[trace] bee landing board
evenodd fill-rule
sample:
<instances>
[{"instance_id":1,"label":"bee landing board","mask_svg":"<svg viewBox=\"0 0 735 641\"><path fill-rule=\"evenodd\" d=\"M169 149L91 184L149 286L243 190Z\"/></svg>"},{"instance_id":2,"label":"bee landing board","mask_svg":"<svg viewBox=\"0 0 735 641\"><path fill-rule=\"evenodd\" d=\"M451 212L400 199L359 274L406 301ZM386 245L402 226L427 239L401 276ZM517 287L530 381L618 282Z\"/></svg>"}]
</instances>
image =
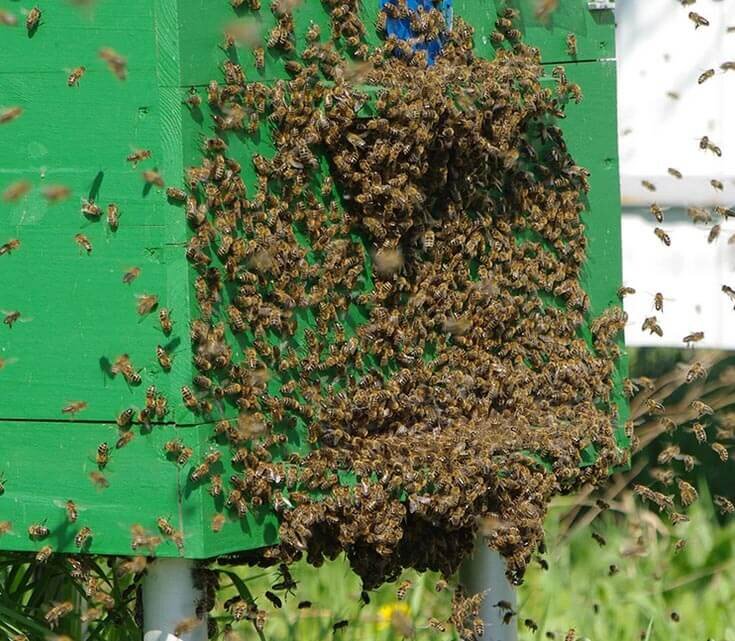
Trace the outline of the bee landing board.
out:
<instances>
[{"instance_id":1,"label":"bee landing board","mask_svg":"<svg viewBox=\"0 0 735 641\"><path fill-rule=\"evenodd\" d=\"M213 425L220 416L235 418L238 412L223 391L234 382L225 375L214 377L220 396L191 384L198 374L193 358L203 355L190 342L191 323L200 316L196 298L201 282L185 257L192 233L182 206L159 185L179 185L187 167L202 164L201 140L214 135L211 111L205 89L212 78L222 82L223 26L236 17L256 16L260 38L274 33L278 20L267 6L255 12L248 1L235 13L225 0L206 7L192 0L100 0L88 6L49 2L32 37L21 27L2 27L3 77L0 108L21 107L20 116L0 125L0 244L17 238L21 245L0 254L0 290L3 308L21 315L3 326L0 341L0 522L4 523L0 549L36 551L46 544L61 552L79 552L78 533L84 526L92 529L80 551L103 554L131 554L131 526L161 539L157 555L201 558L276 544L279 537L279 517L269 505L248 504L244 518L224 502L231 496L232 450L212 437ZM591 171L584 215L588 258L580 280L590 301L590 319L614 305L621 272L612 13L587 11L583 0L562 0L557 11L543 24L534 19L532 3L518 3L518 27L541 52L551 88L553 65L561 64L570 82L581 85L586 100L569 108L561 126L574 160ZM272 130L264 118L250 135L226 133L229 157L238 161L251 199L259 182L251 157L273 157ZM475 54L494 57L493 26L502 3L454 0L453 13L475 27ZM273 88L277 80L292 78L283 65L297 54L264 46L262 67L256 68L252 51L238 47L227 55L243 66L247 79ZM313 24L329 35L331 18L321 4L309 1L294 8L293 46L303 52ZM313 311L298 308L290 342L268 333L264 340L287 356L289 347L302 359L309 348L307 332L317 325ZM308 419L287 412L284 441L271 449L274 460L309 451ZM226 331L236 363L253 357L254 334L233 335L229 325ZM381 44L374 28L379 7L366 2L360 11L368 46ZM273 367L263 383L269 396L277 399L292 377ZM368 320L357 304L341 318L349 335ZM206 483L196 479L195 469L220 450L222 456L207 467ZM212 409L193 412L183 386ZM619 381L625 366L619 362L613 400L624 411ZM363 294L372 288L372 261L366 260ZM233 321L224 301L212 321ZM214 496L210 476L221 476L224 494ZM165 332L158 315L164 308L170 312L171 330ZM48 536L28 536L33 524L49 528ZM107 222L109 204L117 205L118 224ZM591 464L597 455L590 445L580 463ZM357 233L353 240L370 254L369 241ZM133 425L119 429L128 409L133 410ZM72 523L66 507L72 500L78 514ZM176 537L165 533L161 517L175 529ZM276 422L269 407L261 407L269 422ZM569 36L575 35L576 52L570 53ZM203 102L194 105L192 90ZM234 294L228 284L222 297ZM588 326L580 334L591 340Z\"/></svg>"}]
</instances>

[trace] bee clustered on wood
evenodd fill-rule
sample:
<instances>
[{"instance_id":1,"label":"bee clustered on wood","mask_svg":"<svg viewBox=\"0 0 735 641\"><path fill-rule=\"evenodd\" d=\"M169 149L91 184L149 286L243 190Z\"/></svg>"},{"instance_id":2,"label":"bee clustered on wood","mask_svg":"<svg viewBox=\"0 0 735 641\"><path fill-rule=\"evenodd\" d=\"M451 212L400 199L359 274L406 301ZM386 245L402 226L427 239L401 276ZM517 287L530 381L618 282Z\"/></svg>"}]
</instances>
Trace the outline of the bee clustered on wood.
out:
<instances>
[{"instance_id":1,"label":"bee clustered on wood","mask_svg":"<svg viewBox=\"0 0 735 641\"><path fill-rule=\"evenodd\" d=\"M470 549L481 519L494 523L485 533L489 543L507 557L510 578L519 580L543 536L542 522L550 496L602 480L622 456L616 440L617 412L611 394L624 312L614 307L593 320L579 277L587 256L582 199L588 189L587 172L573 162L554 118L563 117L566 100L580 95L559 73L555 90L542 85L539 51L518 42L489 62L473 55L471 27L457 18L433 67L406 43L389 36L384 45L368 52L356 8L349 3L330 6L333 34L364 62L351 62L312 28L301 62L288 61L289 81L247 82L238 64L225 62L225 84L209 83L208 102L218 135L257 133L266 120L276 154L252 156L258 189L248 198L241 162L227 156L228 142L216 136L205 141L202 165L188 170L186 210L193 232L186 254L194 269L200 316L192 325L197 394L184 387L186 406L211 415L215 404L228 399L239 409L238 419L216 423L217 438L229 439L237 472L217 492L240 518L265 503L273 506L281 519L279 548L264 551L262 562L293 561L305 554L314 565L345 551L368 589L398 576L404 566L452 573ZM291 5L276 3L278 26L267 45L293 50ZM289 433L306 433L312 450L274 463L274 447L282 452ZM434 37L440 23L430 12L411 21ZM580 468L581 451L595 447L595 464ZM362 117L375 87L374 116Z\"/></svg>"}]
</instances>

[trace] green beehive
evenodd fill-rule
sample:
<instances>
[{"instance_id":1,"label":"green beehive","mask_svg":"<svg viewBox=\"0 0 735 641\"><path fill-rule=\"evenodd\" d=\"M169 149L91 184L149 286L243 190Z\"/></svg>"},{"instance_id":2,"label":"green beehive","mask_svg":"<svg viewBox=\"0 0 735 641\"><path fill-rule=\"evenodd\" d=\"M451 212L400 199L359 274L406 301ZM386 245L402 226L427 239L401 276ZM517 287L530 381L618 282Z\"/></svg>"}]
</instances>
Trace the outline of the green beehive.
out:
<instances>
[{"instance_id":1,"label":"green beehive","mask_svg":"<svg viewBox=\"0 0 735 641\"><path fill-rule=\"evenodd\" d=\"M234 15L227 1L203 3L189 0L100 0L91 4L55 1L44 4L39 27L28 35L15 2L0 7L19 16L19 26L0 27L1 56L0 110L20 106L22 115L0 126L0 191L21 180L31 184L28 195L0 202L0 245L17 238L21 245L0 255L0 309L22 315L0 331L0 482L0 521L12 521L12 530L0 538L0 548L32 552L47 544L61 552L79 552L74 540L81 526L92 528L84 550L96 554L130 554L133 523L155 532L157 517L164 517L184 534L181 549L168 539L157 549L157 555L201 558L277 544L279 519L267 505L240 519L228 519L220 533L211 532L211 519L223 507L209 495L208 486L191 481L191 469L212 450L212 423L220 417L219 411L203 416L186 408L180 391L197 375L188 333L195 313L194 273L184 255L191 231L181 209L161 187L144 182L142 171L157 171L167 185L180 185L186 168L201 162L201 139L212 135L212 122L206 106L206 85L222 75L223 27ZM621 274L613 14L609 11L592 11L583 0L565 0L546 23L534 18L534 3L520 3L520 26L527 42L540 48L550 78L553 66L562 64L570 81L581 85L586 100L570 108L562 125L571 154L592 173L585 215L589 244L583 283L594 316L616 303ZM492 34L500 1L454 0L453 12L475 27L476 55L494 57ZM168 400L168 412L145 428L136 424L132 441L119 450L116 418L126 409L142 410L149 385ZM254 153L273 154L266 126L257 137L231 137L229 154L241 162L246 185L257 183L250 159ZM255 71L249 50L240 55L248 79L270 84L289 77L282 64L290 56L267 48L264 69ZM329 33L329 17L320 2L306 0L294 10L296 48L301 49L311 21ZM177 438L193 452L184 466L166 456L163 444ZM276 24L273 14L264 6L259 12L239 9L239 17L254 17L264 35ZM376 0L362 5L369 44L379 43L373 27L379 7ZM124 79L99 54L107 47L128 60ZM142 379L139 385L114 370L118 357L125 354ZM304 424L288 436L291 450L309 451ZM113 230L104 220L108 203L119 206L119 227ZM174 329L165 335L157 319L160 308L169 308ZM110 445L109 463L100 471L95 455L101 443ZM101 219L81 213L82 198L103 208ZM140 314L137 307L145 295L158 297L152 313ZM48 537L30 538L27 527L41 523L51 531ZM78 520L70 524L63 506L71 498L78 508ZM135 165L125 159L137 149L150 150L151 156ZM159 345L172 357L170 370L164 369L156 357ZM193 89L205 100L200 110L185 104ZM86 68L77 85L69 86L68 75L80 65ZM59 185L71 190L68 198L52 202ZM221 414L234 418L236 409L223 404ZM87 237L91 251L74 239L79 233ZM273 394L282 382L274 376L268 384ZM129 284L122 279L134 269L140 272ZM84 408L72 413L63 410L83 401ZM569 35L576 37L576 53L570 54ZM231 473L229 463L221 471L224 479ZM618 368L618 394L624 366ZM582 465L594 460L592 448Z\"/></svg>"}]
</instances>

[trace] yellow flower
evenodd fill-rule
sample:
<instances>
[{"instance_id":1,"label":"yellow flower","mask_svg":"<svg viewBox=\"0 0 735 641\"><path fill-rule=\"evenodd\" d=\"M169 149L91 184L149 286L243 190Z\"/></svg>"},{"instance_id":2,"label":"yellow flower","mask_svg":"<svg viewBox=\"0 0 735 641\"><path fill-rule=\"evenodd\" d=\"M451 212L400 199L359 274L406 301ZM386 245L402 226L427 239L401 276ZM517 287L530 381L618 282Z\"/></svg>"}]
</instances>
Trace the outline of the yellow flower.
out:
<instances>
[{"instance_id":1,"label":"yellow flower","mask_svg":"<svg viewBox=\"0 0 735 641\"><path fill-rule=\"evenodd\" d=\"M378 629L383 630L394 624L394 621L407 618L410 612L410 609L407 603L399 602L396 602L381 606L378 611Z\"/></svg>"}]
</instances>

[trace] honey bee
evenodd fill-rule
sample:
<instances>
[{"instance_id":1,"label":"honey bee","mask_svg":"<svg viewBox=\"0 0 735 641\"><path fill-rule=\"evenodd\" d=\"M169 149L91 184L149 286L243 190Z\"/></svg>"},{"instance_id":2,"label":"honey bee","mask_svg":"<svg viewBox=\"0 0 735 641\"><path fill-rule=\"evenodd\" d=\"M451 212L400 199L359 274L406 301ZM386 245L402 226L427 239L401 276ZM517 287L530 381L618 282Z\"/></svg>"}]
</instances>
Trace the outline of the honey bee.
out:
<instances>
[{"instance_id":1,"label":"honey bee","mask_svg":"<svg viewBox=\"0 0 735 641\"><path fill-rule=\"evenodd\" d=\"M46 545L41 548L37 553L35 559L37 562L42 564L47 562L53 554L53 549L50 545Z\"/></svg>"},{"instance_id":2,"label":"honey bee","mask_svg":"<svg viewBox=\"0 0 735 641\"><path fill-rule=\"evenodd\" d=\"M617 293L618 297L622 299L623 298L628 295L632 295L636 293L635 289L631 287L622 286L618 289Z\"/></svg>"},{"instance_id":3,"label":"honey bee","mask_svg":"<svg viewBox=\"0 0 735 641\"><path fill-rule=\"evenodd\" d=\"M332 628L334 633L348 626L350 621L346 620L340 620L333 624Z\"/></svg>"},{"instance_id":4,"label":"honey bee","mask_svg":"<svg viewBox=\"0 0 735 641\"><path fill-rule=\"evenodd\" d=\"M79 233L74 236L75 242L83 249L88 253L88 254L92 252L92 245L90 241L86 235Z\"/></svg>"},{"instance_id":5,"label":"honey bee","mask_svg":"<svg viewBox=\"0 0 735 641\"><path fill-rule=\"evenodd\" d=\"M20 107L10 107L0 110L0 124L5 124L13 121L21 116L24 110Z\"/></svg>"},{"instance_id":6,"label":"honey bee","mask_svg":"<svg viewBox=\"0 0 735 641\"><path fill-rule=\"evenodd\" d=\"M642 331L650 330L649 331L651 335L655 333L659 336L663 336L663 331L659 324L658 325L657 318L654 316L645 318L642 328Z\"/></svg>"},{"instance_id":7,"label":"honey bee","mask_svg":"<svg viewBox=\"0 0 735 641\"><path fill-rule=\"evenodd\" d=\"M268 600L272 603L275 608L281 608L283 604L281 599L275 594L267 589L264 594Z\"/></svg>"},{"instance_id":8,"label":"honey bee","mask_svg":"<svg viewBox=\"0 0 735 641\"><path fill-rule=\"evenodd\" d=\"M161 188L165 187L165 183L160 173L156 170L146 170L142 172L143 179L148 185L152 185Z\"/></svg>"},{"instance_id":9,"label":"honey bee","mask_svg":"<svg viewBox=\"0 0 735 641\"><path fill-rule=\"evenodd\" d=\"M197 410L199 406L199 403L190 388L186 386L181 387L182 399L185 406L189 409L193 411Z\"/></svg>"},{"instance_id":10,"label":"honey bee","mask_svg":"<svg viewBox=\"0 0 735 641\"><path fill-rule=\"evenodd\" d=\"M83 548L87 545L92 537L92 530L88 527L84 526L86 527L82 527L76 535L74 540L75 544L79 549Z\"/></svg>"},{"instance_id":11,"label":"honey bee","mask_svg":"<svg viewBox=\"0 0 735 641\"><path fill-rule=\"evenodd\" d=\"M577 39L575 34L571 33L566 36L566 49L569 56L575 57L577 54Z\"/></svg>"},{"instance_id":12,"label":"honey bee","mask_svg":"<svg viewBox=\"0 0 735 641\"><path fill-rule=\"evenodd\" d=\"M190 634L192 632L197 628L203 624L203 620L195 616L185 618L176 623L174 630L174 636L179 637Z\"/></svg>"},{"instance_id":13,"label":"honey bee","mask_svg":"<svg viewBox=\"0 0 735 641\"><path fill-rule=\"evenodd\" d=\"M656 185L651 182L647 180L642 180L641 183L643 187L650 191L656 191Z\"/></svg>"},{"instance_id":14,"label":"honey bee","mask_svg":"<svg viewBox=\"0 0 735 641\"><path fill-rule=\"evenodd\" d=\"M698 498L698 492L693 486L682 479L678 479L678 485L682 506L687 507L694 503Z\"/></svg>"},{"instance_id":15,"label":"honey bee","mask_svg":"<svg viewBox=\"0 0 735 641\"><path fill-rule=\"evenodd\" d=\"M685 336L682 340L689 348L693 343L699 342L704 339L704 332L700 331L696 331L698 332L693 332Z\"/></svg>"},{"instance_id":16,"label":"honey bee","mask_svg":"<svg viewBox=\"0 0 735 641\"><path fill-rule=\"evenodd\" d=\"M720 157L722 156L722 152L721 148L713 143L707 136L703 136L700 140L699 145L700 149L704 150L708 150L715 154L716 156Z\"/></svg>"},{"instance_id":17,"label":"honey bee","mask_svg":"<svg viewBox=\"0 0 735 641\"><path fill-rule=\"evenodd\" d=\"M700 85L715 75L715 70L710 68L701 74L698 78L698 84Z\"/></svg>"},{"instance_id":18,"label":"honey bee","mask_svg":"<svg viewBox=\"0 0 735 641\"><path fill-rule=\"evenodd\" d=\"M607 543L605 538L603 536L596 532L592 532L591 537L597 542L600 547L604 547Z\"/></svg>"},{"instance_id":19,"label":"honey bee","mask_svg":"<svg viewBox=\"0 0 735 641\"><path fill-rule=\"evenodd\" d=\"M162 330L165 335L169 335L172 330L172 322L169 309L164 307L159 310L159 319L160 325Z\"/></svg>"},{"instance_id":20,"label":"honey bee","mask_svg":"<svg viewBox=\"0 0 735 641\"><path fill-rule=\"evenodd\" d=\"M259 46L254 48L253 49L254 62L256 69L257 69L262 71L265 67L265 51L263 47Z\"/></svg>"},{"instance_id":21,"label":"honey bee","mask_svg":"<svg viewBox=\"0 0 735 641\"><path fill-rule=\"evenodd\" d=\"M164 370L169 371L171 368L172 364L170 356L162 346L158 344L156 351L157 358L159 363Z\"/></svg>"},{"instance_id":22,"label":"honey bee","mask_svg":"<svg viewBox=\"0 0 735 641\"><path fill-rule=\"evenodd\" d=\"M100 470L105 468L109 461L109 446L107 442L103 442L98 445L96 452L96 457L95 461Z\"/></svg>"},{"instance_id":23,"label":"honey bee","mask_svg":"<svg viewBox=\"0 0 735 641\"><path fill-rule=\"evenodd\" d=\"M196 87L191 86L189 90L187 97L183 102L189 106L192 110L196 110L200 108L202 101L201 97L198 94Z\"/></svg>"},{"instance_id":24,"label":"honey bee","mask_svg":"<svg viewBox=\"0 0 735 641\"><path fill-rule=\"evenodd\" d=\"M719 237L721 230L721 225L715 224L711 229L708 235L707 242L711 244L713 242Z\"/></svg>"},{"instance_id":25,"label":"honey bee","mask_svg":"<svg viewBox=\"0 0 735 641\"><path fill-rule=\"evenodd\" d=\"M711 448L718 456L722 462L727 462L729 459L729 453L726 447L719 443L715 442L716 443L711 444Z\"/></svg>"},{"instance_id":26,"label":"honey bee","mask_svg":"<svg viewBox=\"0 0 735 641\"><path fill-rule=\"evenodd\" d=\"M0 521L0 536L2 536L8 534L12 529L12 522L8 520L2 520L4 521Z\"/></svg>"},{"instance_id":27,"label":"honey bee","mask_svg":"<svg viewBox=\"0 0 735 641\"><path fill-rule=\"evenodd\" d=\"M718 495L714 495L713 502L719 510L721 515L723 515L735 513L735 506L730 500L725 497Z\"/></svg>"},{"instance_id":28,"label":"honey bee","mask_svg":"<svg viewBox=\"0 0 735 641\"><path fill-rule=\"evenodd\" d=\"M152 154L150 150L144 149L137 149L132 152L126 157L126 161L132 163L132 167L136 167L138 163L150 158Z\"/></svg>"},{"instance_id":29,"label":"honey bee","mask_svg":"<svg viewBox=\"0 0 735 641\"><path fill-rule=\"evenodd\" d=\"M45 614L44 619L52 629L56 628L60 619L73 612L74 608L72 601L66 601L68 602L57 603Z\"/></svg>"},{"instance_id":30,"label":"honey bee","mask_svg":"<svg viewBox=\"0 0 735 641\"><path fill-rule=\"evenodd\" d=\"M699 400L695 400L690 403L690 407L694 410L698 419L705 415L710 415L714 414L714 410L710 406Z\"/></svg>"},{"instance_id":31,"label":"honey bee","mask_svg":"<svg viewBox=\"0 0 735 641\"><path fill-rule=\"evenodd\" d=\"M20 180L10 184L3 192L2 197L5 202L15 202L19 200L29 192L32 186L30 182L26 180Z\"/></svg>"},{"instance_id":32,"label":"honey bee","mask_svg":"<svg viewBox=\"0 0 735 641\"><path fill-rule=\"evenodd\" d=\"M158 304L158 296L153 294L141 294L136 296L137 300L136 310L139 315L143 316L151 312Z\"/></svg>"},{"instance_id":33,"label":"honey bee","mask_svg":"<svg viewBox=\"0 0 735 641\"><path fill-rule=\"evenodd\" d=\"M17 17L13 14L4 10L0 10L0 25L9 26L17 26L18 20L17 22Z\"/></svg>"},{"instance_id":34,"label":"honey bee","mask_svg":"<svg viewBox=\"0 0 735 641\"><path fill-rule=\"evenodd\" d=\"M44 198L53 204L66 199L71 195L71 189L62 185L49 185L42 188L41 192Z\"/></svg>"},{"instance_id":35,"label":"honey bee","mask_svg":"<svg viewBox=\"0 0 735 641\"><path fill-rule=\"evenodd\" d=\"M654 306L656 310L657 311L662 312L663 310L664 300L663 295L659 292L655 294L654 299Z\"/></svg>"},{"instance_id":36,"label":"honey bee","mask_svg":"<svg viewBox=\"0 0 735 641\"><path fill-rule=\"evenodd\" d=\"M688 15L689 19L695 24L695 30L702 26L709 26L710 24L708 20L699 14L691 10Z\"/></svg>"},{"instance_id":37,"label":"honey bee","mask_svg":"<svg viewBox=\"0 0 735 641\"><path fill-rule=\"evenodd\" d=\"M672 176L678 179L682 179L683 178L683 174L678 170L674 168L668 168L668 173Z\"/></svg>"},{"instance_id":38,"label":"honey bee","mask_svg":"<svg viewBox=\"0 0 735 641\"><path fill-rule=\"evenodd\" d=\"M654 230L655 235L664 243L667 247L671 245L671 240L669 235L665 231L658 227L657 226Z\"/></svg>"},{"instance_id":39,"label":"honey bee","mask_svg":"<svg viewBox=\"0 0 735 641\"><path fill-rule=\"evenodd\" d=\"M11 239L0 246L0 256L12 253L12 251L17 250L20 246L22 242L18 239Z\"/></svg>"},{"instance_id":40,"label":"honey bee","mask_svg":"<svg viewBox=\"0 0 735 641\"><path fill-rule=\"evenodd\" d=\"M86 67L80 66L73 69L69 75L67 81L68 87L78 86L80 80L86 71Z\"/></svg>"},{"instance_id":41,"label":"honey bee","mask_svg":"<svg viewBox=\"0 0 735 641\"><path fill-rule=\"evenodd\" d=\"M652 214L657 221L657 222L662 223L664 218L664 213L663 209L659 206L654 203L650 206L650 210Z\"/></svg>"},{"instance_id":42,"label":"honey bee","mask_svg":"<svg viewBox=\"0 0 735 641\"><path fill-rule=\"evenodd\" d=\"M67 516L68 522L73 523L77 521L78 515L78 510L76 504L71 500L67 500L64 505Z\"/></svg>"},{"instance_id":43,"label":"honey bee","mask_svg":"<svg viewBox=\"0 0 735 641\"><path fill-rule=\"evenodd\" d=\"M27 531L30 538L35 539L41 539L47 537L50 533L49 527L46 527L44 523L36 524L32 524L28 527Z\"/></svg>"},{"instance_id":44,"label":"honey bee","mask_svg":"<svg viewBox=\"0 0 735 641\"><path fill-rule=\"evenodd\" d=\"M246 327L245 321L241 313L234 305L230 305L227 309L228 319L233 332L237 333L241 333L245 331Z\"/></svg>"},{"instance_id":45,"label":"honey bee","mask_svg":"<svg viewBox=\"0 0 735 641\"><path fill-rule=\"evenodd\" d=\"M116 449L120 449L124 447L131 442L134 437L134 433L131 431L126 431L121 433L115 445Z\"/></svg>"},{"instance_id":46,"label":"honey bee","mask_svg":"<svg viewBox=\"0 0 735 641\"><path fill-rule=\"evenodd\" d=\"M686 382L689 384L700 378L706 378L707 372L703 365L699 362L694 362L687 372L686 378Z\"/></svg>"},{"instance_id":47,"label":"honey bee","mask_svg":"<svg viewBox=\"0 0 735 641\"><path fill-rule=\"evenodd\" d=\"M37 7L33 7L28 13L26 17L26 27L29 35L33 34L39 25L42 15L41 10Z\"/></svg>"},{"instance_id":48,"label":"honey bee","mask_svg":"<svg viewBox=\"0 0 735 641\"><path fill-rule=\"evenodd\" d=\"M92 471L89 475L90 480L95 487L99 490L109 488L109 482L103 473L96 471Z\"/></svg>"},{"instance_id":49,"label":"honey bee","mask_svg":"<svg viewBox=\"0 0 735 641\"><path fill-rule=\"evenodd\" d=\"M530 630L534 633L538 631L538 626L534 620L527 617L524 621L524 625Z\"/></svg>"},{"instance_id":50,"label":"honey bee","mask_svg":"<svg viewBox=\"0 0 735 641\"><path fill-rule=\"evenodd\" d=\"M722 285L722 291L730 298L731 302L735 301L735 289L727 285Z\"/></svg>"},{"instance_id":51,"label":"honey bee","mask_svg":"<svg viewBox=\"0 0 735 641\"><path fill-rule=\"evenodd\" d=\"M408 591L412 586L412 581L408 580L404 580L404 581L400 583L397 590L396 595L397 600L404 600Z\"/></svg>"},{"instance_id":52,"label":"honey bee","mask_svg":"<svg viewBox=\"0 0 735 641\"><path fill-rule=\"evenodd\" d=\"M119 80L124 81L127 77L127 63L126 59L113 49L108 47L105 47L99 50L99 57L107 63L108 68Z\"/></svg>"},{"instance_id":53,"label":"honey bee","mask_svg":"<svg viewBox=\"0 0 735 641\"><path fill-rule=\"evenodd\" d=\"M156 523L159 530L164 536L174 536L176 531L167 519L161 516L156 519Z\"/></svg>"},{"instance_id":54,"label":"honey bee","mask_svg":"<svg viewBox=\"0 0 735 641\"><path fill-rule=\"evenodd\" d=\"M712 179L711 178L710 183L713 188L718 191L722 191L724 190L724 186L722 182L716 179Z\"/></svg>"},{"instance_id":55,"label":"honey bee","mask_svg":"<svg viewBox=\"0 0 735 641\"><path fill-rule=\"evenodd\" d=\"M109 203L107 209L107 222L109 226L112 231L116 231L119 226L119 209L117 205L113 203Z\"/></svg>"},{"instance_id":56,"label":"honey bee","mask_svg":"<svg viewBox=\"0 0 735 641\"><path fill-rule=\"evenodd\" d=\"M214 474L210 476L210 485L209 492L211 496L216 497L221 496L223 489L221 476L218 474Z\"/></svg>"},{"instance_id":57,"label":"honey bee","mask_svg":"<svg viewBox=\"0 0 735 641\"><path fill-rule=\"evenodd\" d=\"M88 406L87 402L83 401L75 401L71 402L62 408L62 413L68 413L73 416L77 413L86 409Z\"/></svg>"}]
</instances>

